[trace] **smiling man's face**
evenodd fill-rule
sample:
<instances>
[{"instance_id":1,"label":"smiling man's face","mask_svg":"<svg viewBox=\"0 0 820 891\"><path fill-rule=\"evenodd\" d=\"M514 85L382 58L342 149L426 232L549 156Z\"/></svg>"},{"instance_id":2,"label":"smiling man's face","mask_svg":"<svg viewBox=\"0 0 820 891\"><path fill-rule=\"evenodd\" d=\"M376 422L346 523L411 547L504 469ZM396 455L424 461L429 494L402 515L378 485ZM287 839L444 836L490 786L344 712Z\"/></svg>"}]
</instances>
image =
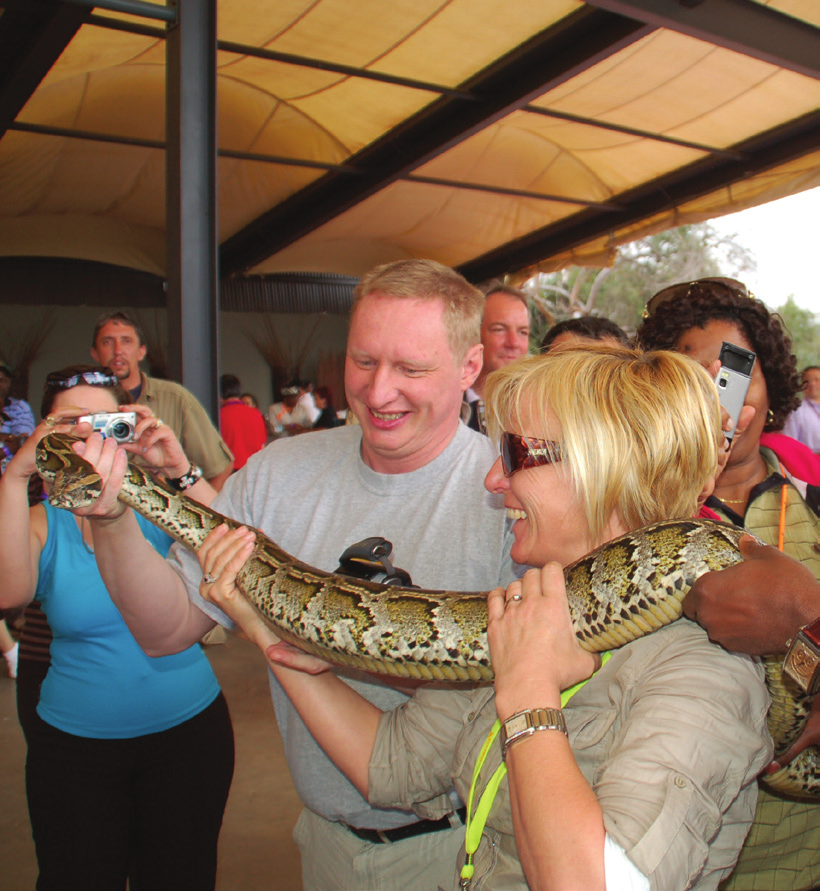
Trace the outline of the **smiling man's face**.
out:
<instances>
[{"instance_id":1,"label":"smiling man's face","mask_svg":"<svg viewBox=\"0 0 820 891\"><path fill-rule=\"evenodd\" d=\"M481 344L471 346L464 358L454 357L445 326L443 303L436 299L397 298L375 291L358 302L351 321L346 358L345 383L348 403L361 424L363 433L362 457L369 466L381 473L402 473L417 469L432 460L446 448L457 430L463 393L474 381L481 367Z\"/></svg>"}]
</instances>

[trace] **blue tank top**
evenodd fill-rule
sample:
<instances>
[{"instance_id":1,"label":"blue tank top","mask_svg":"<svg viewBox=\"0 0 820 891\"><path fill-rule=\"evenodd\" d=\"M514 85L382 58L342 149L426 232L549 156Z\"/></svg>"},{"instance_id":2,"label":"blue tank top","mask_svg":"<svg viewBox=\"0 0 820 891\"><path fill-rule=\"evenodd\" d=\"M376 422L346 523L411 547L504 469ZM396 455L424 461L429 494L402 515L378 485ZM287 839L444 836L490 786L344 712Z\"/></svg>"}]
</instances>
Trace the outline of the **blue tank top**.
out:
<instances>
[{"instance_id":1,"label":"blue tank top","mask_svg":"<svg viewBox=\"0 0 820 891\"><path fill-rule=\"evenodd\" d=\"M73 514L45 504L49 533L39 561L39 578L35 599L41 603L53 632L50 668L41 689L38 713L45 722L69 734L94 738L128 738L162 731L183 723L209 706L221 690L199 643L175 655L153 658L146 655L135 641L104 586L93 554L85 545ZM138 521L145 537L163 557L173 541L163 532L138 515Z\"/></svg>"}]
</instances>

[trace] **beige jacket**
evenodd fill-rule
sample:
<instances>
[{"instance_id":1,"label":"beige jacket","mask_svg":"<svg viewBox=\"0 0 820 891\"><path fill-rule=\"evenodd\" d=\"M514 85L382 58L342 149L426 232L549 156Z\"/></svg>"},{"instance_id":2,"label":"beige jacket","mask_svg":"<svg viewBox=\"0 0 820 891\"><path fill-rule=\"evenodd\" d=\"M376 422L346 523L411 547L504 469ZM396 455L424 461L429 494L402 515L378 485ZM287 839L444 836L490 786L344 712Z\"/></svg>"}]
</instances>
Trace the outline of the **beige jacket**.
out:
<instances>
[{"instance_id":1,"label":"beige jacket","mask_svg":"<svg viewBox=\"0 0 820 891\"><path fill-rule=\"evenodd\" d=\"M773 754L765 720L769 702L761 666L748 657L730 654L709 642L702 628L684 619L616 651L600 672L577 693L565 709L571 743L581 771L594 789L603 808L606 830L659 891L689 888L713 889L732 868L753 818L757 788L754 780ZM410 807L429 819L441 816L451 807L445 791L453 785L466 802L478 753L497 717L491 687L470 691L422 689L404 705L382 717L369 775L371 803ZM473 889L526 889L515 845L506 777L495 799L475 862ZM494 744L480 776L479 793L500 762L500 747ZM459 863L453 865L456 889Z\"/></svg>"}]
</instances>

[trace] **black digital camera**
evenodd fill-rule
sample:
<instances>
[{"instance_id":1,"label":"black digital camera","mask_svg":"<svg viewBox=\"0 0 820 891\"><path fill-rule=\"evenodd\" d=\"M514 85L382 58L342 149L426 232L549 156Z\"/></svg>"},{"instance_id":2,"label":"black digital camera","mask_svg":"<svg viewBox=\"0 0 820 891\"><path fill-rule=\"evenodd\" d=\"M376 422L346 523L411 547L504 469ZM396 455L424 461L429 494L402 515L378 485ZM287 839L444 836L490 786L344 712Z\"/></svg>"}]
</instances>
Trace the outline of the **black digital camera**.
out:
<instances>
[{"instance_id":1,"label":"black digital camera","mask_svg":"<svg viewBox=\"0 0 820 891\"><path fill-rule=\"evenodd\" d=\"M136 412L100 412L79 417L77 423L90 423L94 431L99 433L105 438L109 437L120 443L131 442L135 440Z\"/></svg>"},{"instance_id":2,"label":"black digital camera","mask_svg":"<svg viewBox=\"0 0 820 891\"><path fill-rule=\"evenodd\" d=\"M388 586L414 588L409 573L394 566L389 559L392 552L392 543L381 537L372 537L360 541L347 548L340 557L340 565L334 572L339 575L370 580Z\"/></svg>"}]
</instances>

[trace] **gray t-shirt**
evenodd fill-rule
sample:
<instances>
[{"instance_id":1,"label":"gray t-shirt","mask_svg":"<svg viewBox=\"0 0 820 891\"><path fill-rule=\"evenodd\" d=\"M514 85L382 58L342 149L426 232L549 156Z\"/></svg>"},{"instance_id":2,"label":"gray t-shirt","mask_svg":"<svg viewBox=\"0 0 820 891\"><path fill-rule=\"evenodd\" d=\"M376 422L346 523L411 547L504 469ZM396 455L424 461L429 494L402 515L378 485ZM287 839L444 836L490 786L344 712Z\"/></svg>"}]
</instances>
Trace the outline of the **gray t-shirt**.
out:
<instances>
[{"instance_id":1,"label":"gray t-shirt","mask_svg":"<svg viewBox=\"0 0 820 891\"><path fill-rule=\"evenodd\" d=\"M477 591L508 584L515 576L509 553L512 540L501 497L486 492L482 481L498 455L490 440L460 423L452 442L436 459L418 470L403 474L374 473L360 458L361 428L353 425L276 441L252 457L241 471L231 477L213 504L216 510L258 528L293 556L324 571L334 571L345 548L364 538L382 536L393 543L393 564L409 572L415 585L426 588ZM271 672L271 689L277 718L294 784L304 804L320 815L363 828L392 828L417 819L404 811L373 809L321 751ZM194 555L177 545L171 555L186 582L191 600L216 621L230 628L231 622L222 612L199 597L200 570ZM391 709L406 699L406 695L369 678L347 682L381 709Z\"/></svg>"}]
</instances>

